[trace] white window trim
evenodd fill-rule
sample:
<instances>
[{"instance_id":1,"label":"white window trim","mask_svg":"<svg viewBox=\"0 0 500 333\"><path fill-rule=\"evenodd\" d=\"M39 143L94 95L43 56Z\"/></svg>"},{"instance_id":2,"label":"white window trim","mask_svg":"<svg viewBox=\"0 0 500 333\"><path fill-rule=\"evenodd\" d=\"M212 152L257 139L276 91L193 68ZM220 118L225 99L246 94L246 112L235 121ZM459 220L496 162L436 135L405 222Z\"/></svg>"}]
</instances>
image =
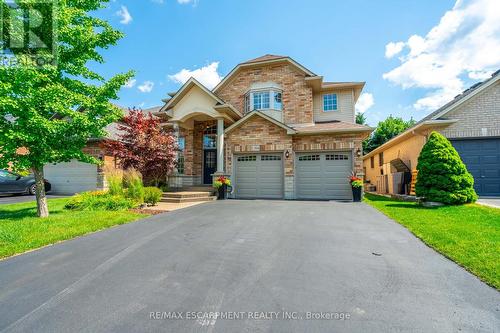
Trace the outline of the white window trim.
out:
<instances>
[{"instance_id":1,"label":"white window trim","mask_svg":"<svg viewBox=\"0 0 500 333\"><path fill-rule=\"evenodd\" d=\"M251 112L256 110L253 108L254 104L254 93L258 93L267 92L269 93L269 108L261 109L256 109L259 111L269 111L267 110L282 112L283 110L283 91L280 89L272 87L268 88L250 89L245 95L244 102L248 96L248 110L246 109L247 105L244 105L245 109L245 113ZM275 107L275 93L281 93L281 109Z\"/></svg>"},{"instance_id":2,"label":"white window trim","mask_svg":"<svg viewBox=\"0 0 500 333\"><path fill-rule=\"evenodd\" d=\"M339 105L338 94L336 93L326 93L322 94L322 112L328 113L329 112L338 112L339 110ZM335 98L337 103L336 104L336 108L332 110L325 110L324 100L326 95L333 95L337 96Z\"/></svg>"}]
</instances>

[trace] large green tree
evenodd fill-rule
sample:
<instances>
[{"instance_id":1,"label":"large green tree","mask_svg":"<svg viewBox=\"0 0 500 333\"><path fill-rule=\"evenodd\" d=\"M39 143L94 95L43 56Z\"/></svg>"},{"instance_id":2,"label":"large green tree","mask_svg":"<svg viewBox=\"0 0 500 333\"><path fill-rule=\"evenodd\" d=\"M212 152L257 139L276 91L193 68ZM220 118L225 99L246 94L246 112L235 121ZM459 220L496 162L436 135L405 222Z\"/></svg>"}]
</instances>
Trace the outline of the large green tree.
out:
<instances>
[{"instance_id":1,"label":"large green tree","mask_svg":"<svg viewBox=\"0 0 500 333\"><path fill-rule=\"evenodd\" d=\"M45 217L49 215L45 193L43 178L43 166L48 163L66 162L75 159L86 162L99 163L96 159L81 152L89 138L97 138L104 135L104 127L122 116L122 111L111 104L110 100L116 99L118 91L132 76L132 72L125 73L106 79L90 68L89 64L105 62L100 52L115 43L124 35L103 20L90 14L106 6L108 0L54 0L54 12L50 18L41 10L42 19L55 21L49 23L54 30L44 30L41 34L41 39L54 38L54 50L30 48L11 48L4 44L17 63L0 67L0 168L10 167L16 170L32 170L36 180L36 197L39 216ZM15 0L16 5L21 9L38 9L35 1L27 1ZM8 23L3 26L14 30L6 32L11 36L22 35L14 29L17 25ZM4 11L9 11L9 5L3 0Z\"/></svg>"},{"instance_id":2,"label":"large green tree","mask_svg":"<svg viewBox=\"0 0 500 333\"><path fill-rule=\"evenodd\" d=\"M391 114L389 117L382 121L378 123L377 127L370 137L363 142L363 150L365 154L370 152L404 131L415 124L415 121L412 119L406 121L399 117L393 117Z\"/></svg>"},{"instance_id":3,"label":"large green tree","mask_svg":"<svg viewBox=\"0 0 500 333\"><path fill-rule=\"evenodd\" d=\"M477 201L477 196L473 188L474 180L457 152L447 138L436 132L432 132L427 142L423 147L419 156L417 168L418 172L416 186L415 184L416 195L423 198L428 201L433 201L451 204L462 204Z\"/></svg>"}]
</instances>

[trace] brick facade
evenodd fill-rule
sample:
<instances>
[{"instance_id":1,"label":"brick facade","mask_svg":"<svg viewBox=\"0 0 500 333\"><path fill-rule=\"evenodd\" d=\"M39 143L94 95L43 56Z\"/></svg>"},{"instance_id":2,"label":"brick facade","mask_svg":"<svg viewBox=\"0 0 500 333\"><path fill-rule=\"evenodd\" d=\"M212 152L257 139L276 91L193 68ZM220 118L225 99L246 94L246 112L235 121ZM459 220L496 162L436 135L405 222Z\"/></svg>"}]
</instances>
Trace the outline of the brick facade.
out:
<instances>
[{"instance_id":1,"label":"brick facade","mask_svg":"<svg viewBox=\"0 0 500 333\"><path fill-rule=\"evenodd\" d=\"M217 95L232 105L242 113L244 112L244 97L253 83L272 82L279 84L283 91L282 95L283 107L284 123L288 124L309 123L313 123L313 97L312 88L307 86L305 79L306 75L295 67L287 63L276 65L265 65L254 68L242 69L232 77L232 78L216 91Z\"/></svg>"}]
</instances>

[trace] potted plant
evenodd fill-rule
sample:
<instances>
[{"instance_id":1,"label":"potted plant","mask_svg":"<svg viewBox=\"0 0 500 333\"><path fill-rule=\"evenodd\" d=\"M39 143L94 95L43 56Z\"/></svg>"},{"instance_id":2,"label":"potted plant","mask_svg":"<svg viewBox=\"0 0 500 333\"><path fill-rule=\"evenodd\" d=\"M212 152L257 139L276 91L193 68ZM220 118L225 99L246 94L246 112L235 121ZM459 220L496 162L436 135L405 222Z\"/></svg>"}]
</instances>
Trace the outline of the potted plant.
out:
<instances>
[{"instance_id":1,"label":"potted plant","mask_svg":"<svg viewBox=\"0 0 500 333\"><path fill-rule=\"evenodd\" d=\"M352 189L353 198L353 202L360 202L362 197L362 192L363 182L361 178L357 177L355 173L354 173L349 177L349 181Z\"/></svg>"},{"instance_id":2,"label":"potted plant","mask_svg":"<svg viewBox=\"0 0 500 333\"><path fill-rule=\"evenodd\" d=\"M222 176L218 176L220 177L217 177L213 184L213 188L214 186L218 191L217 199L219 200L223 200L227 198L227 187L231 185L230 179L226 177Z\"/></svg>"}]
</instances>

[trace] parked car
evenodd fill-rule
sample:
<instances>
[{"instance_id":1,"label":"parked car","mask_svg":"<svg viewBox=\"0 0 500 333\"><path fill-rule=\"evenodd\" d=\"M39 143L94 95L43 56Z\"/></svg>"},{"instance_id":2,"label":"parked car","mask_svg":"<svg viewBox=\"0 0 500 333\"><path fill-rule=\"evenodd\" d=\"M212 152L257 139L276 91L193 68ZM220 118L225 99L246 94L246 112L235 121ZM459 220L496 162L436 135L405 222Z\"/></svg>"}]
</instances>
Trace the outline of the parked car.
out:
<instances>
[{"instance_id":1,"label":"parked car","mask_svg":"<svg viewBox=\"0 0 500 333\"><path fill-rule=\"evenodd\" d=\"M24 176L4 170L0 170L0 193L15 194L29 194L34 195L36 188L35 179L33 175ZM51 190L51 184L46 180L44 180L46 193Z\"/></svg>"}]
</instances>

